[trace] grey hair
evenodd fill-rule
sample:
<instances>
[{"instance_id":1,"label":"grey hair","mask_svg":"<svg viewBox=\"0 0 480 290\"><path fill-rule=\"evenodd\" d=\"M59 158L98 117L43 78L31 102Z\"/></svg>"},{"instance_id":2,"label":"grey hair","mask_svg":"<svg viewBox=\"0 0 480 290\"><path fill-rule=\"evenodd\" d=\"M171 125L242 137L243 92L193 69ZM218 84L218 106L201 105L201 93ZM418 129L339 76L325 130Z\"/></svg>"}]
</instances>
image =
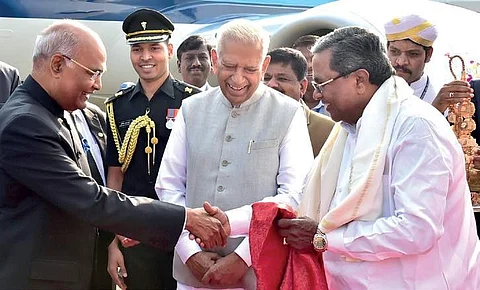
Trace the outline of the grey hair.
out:
<instances>
[{"instance_id":1,"label":"grey hair","mask_svg":"<svg viewBox=\"0 0 480 290\"><path fill-rule=\"evenodd\" d=\"M312 49L314 54L327 50L331 50L330 68L342 75L346 75L359 69L364 69L369 72L369 79L370 83L380 86L386 80L394 74L394 70L386 54L385 47L378 36L360 27L344 27L335 30L320 38Z\"/></svg>"},{"instance_id":2,"label":"grey hair","mask_svg":"<svg viewBox=\"0 0 480 290\"><path fill-rule=\"evenodd\" d=\"M225 24L220 27L217 36L217 50L218 54L220 54L227 40L237 41L241 43L255 45L260 43L262 50L262 60L266 57L269 47L270 39L268 32L261 27L257 24L251 21L244 19L236 19Z\"/></svg>"},{"instance_id":3,"label":"grey hair","mask_svg":"<svg viewBox=\"0 0 480 290\"><path fill-rule=\"evenodd\" d=\"M105 51L105 46L97 33L78 21L74 20L65 19L56 21L41 32L36 39L33 52L33 62L34 64L40 61L50 59L55 53L63 54L73 58L77 56L79 46L81 41L86 41L78 31L83 31L92 37L96 41L97 41L100 47Z\"/></svg>"}]
</instances>

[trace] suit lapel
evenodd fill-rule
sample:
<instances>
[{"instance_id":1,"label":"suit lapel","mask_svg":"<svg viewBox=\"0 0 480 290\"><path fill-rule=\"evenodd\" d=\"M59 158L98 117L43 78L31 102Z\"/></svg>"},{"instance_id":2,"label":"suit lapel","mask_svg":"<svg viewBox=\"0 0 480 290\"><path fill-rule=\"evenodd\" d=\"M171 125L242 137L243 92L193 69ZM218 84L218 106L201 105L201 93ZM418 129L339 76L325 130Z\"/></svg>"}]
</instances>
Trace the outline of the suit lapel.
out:
<instances>
[{"instance_id":1,"label":"suit lapel","mask_svg":"<svg viewBox=\"0 0 480 290\"><path fill-rule=\"evenodd\" d=\"M65 120L61 118L58 118L58 120L60 124L59 129L60 127L59 135L61 136L65 143L67 143L69 146L70 152L68 152L68 153L77 164L78 166L77 158L75 158L75 146L74 146L72 138L70 134L70 131L68 130L69 124L65 124Z\"/></svg>"},{"instance_id":2,"label":"suit lapel","mask_svg":"<svg viewBox=\"0 0 480 290\"><path fill-rule=\"evenodd\" d=\"M79 137L74 125L70 120L59 118L60 125L60 135L69 145L71 152L68 152L77 165L85 174L89 176L91 175L87 160L85 154L83 154L83 148Z\"/></svg>"},{"instance_id":3,"label":"suit lapel","mask_svg":"<svg viewBox=\"0 0 480 290\"><path fill-rule=\"evenodd\" d=\"M106 141L105 139L106 137L102 127L99 119L96 113L91 110L87 108L81 111L83 112L83 113L87 122L88 126L93 134L92 134L96 140L99 146L103 157L104 155L105 157Z\"/></svg>"}]
</instances>

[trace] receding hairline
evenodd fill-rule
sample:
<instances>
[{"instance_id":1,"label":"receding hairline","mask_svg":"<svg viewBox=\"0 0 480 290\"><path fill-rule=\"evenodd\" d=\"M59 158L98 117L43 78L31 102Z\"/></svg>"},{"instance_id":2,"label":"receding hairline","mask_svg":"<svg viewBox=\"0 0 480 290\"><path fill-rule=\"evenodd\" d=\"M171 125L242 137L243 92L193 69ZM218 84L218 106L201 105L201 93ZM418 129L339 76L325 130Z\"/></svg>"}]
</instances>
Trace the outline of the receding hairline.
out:
<instances>
[{"instance_id":1,"label":"receding hairline","mask_svg":"<svg viewBox=\"0 0 480 290\"><path fill-rule=\"evenodd\" d=\"M51 25L44 29L40 35L43 36L47 35L51 33L62 31L67 31L73 33L78 37L83 39L75 49L77 50L86 44L91 42L85 40L84 38L93 40L99 45L102 50L106 52L105 46L104 46L103 42L97 32L92 29L84 24L77 20L67 19L58 20L54 21Z\"/></svg>"},{"instance_id":2,"label":"receding hairline","mask_svg":"<svg viewBox=\"0 0 480 290\"><path fill-rule=\"evenodd\" d=\"M217 51L220 51L222 47L226 41L234 41L245 44L254 44L259 45L262 49L262 55L263 59L267 54L270 41L270 37L267 31L262 27L256 23L249 20L243 19L236 19L225 24L220 27L217 37Z\"/></svg>"}]
</instances>

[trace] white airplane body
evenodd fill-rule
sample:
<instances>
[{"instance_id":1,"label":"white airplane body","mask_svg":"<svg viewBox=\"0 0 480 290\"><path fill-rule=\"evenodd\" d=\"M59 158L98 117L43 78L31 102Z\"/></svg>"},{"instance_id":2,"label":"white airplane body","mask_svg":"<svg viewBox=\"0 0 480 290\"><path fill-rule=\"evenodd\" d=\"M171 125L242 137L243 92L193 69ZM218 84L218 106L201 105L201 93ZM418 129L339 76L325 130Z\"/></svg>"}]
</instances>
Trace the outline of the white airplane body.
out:
<instances>
[{"instance_id":1,"label":"white airplane body","mask_svg":"<svg viewBox=\"0 0 480 290\"><path fill-rule=\"evenodd\" d=\"M175 48L190 34L201 34L214 44L216 30L221 24L233 18L248 17L258 22L271 33L271 49L283 46L290 46L297 37L311 33L323 35L339 27L354 25L364 27L384 38L383 24L394 17L410 13L419 13L438 26L439 35L433 46L434 50L432 60L427 66L427 70L434 84L438 89L445 83L453 80L448 68L448 59L446 53L462 55L471 71L473 66L471 62L480 62L479 40L474 36L474 30L480 21L480 13L447 4L424 0L410 1L343 0L330 2L308 9L305 4L302 9L291 8L286 14L283 9L276 15L256 15L253 9L262 9L255 6L255 2L245 0L234 3L233 9L248 2L253 13L224 14L212 18L208 21L202 21L197 14L195 21L185 21L175 24L175 30L171 40ZM34 10L29 17L36 17L38 12L38 18L2 17L2 5L13 0L0 0L0 59L18 68L23 79L31 72L33 47L37 34L55 20L42 14L42 3L59 2L55 0L45 1L29 1L37 3ZM131 65L129 57L129 48L125 41L125 36L121 28L122 24L121 20L89 20L84 17L82 21L100 35L107 49L107 73L102 77L103 89L94 96L95 103L101 103L105 98L114 94L122 83L127 81L136 82L138 78ZM57 13L55 18L79 18L76 14L79 10L74 13ZM178 77L174 56L170 63L171 73ZM87 13L93 19L98 10L80 10L83 14ZM126 14L125 4L113 8ZM107 2L96 8L114 5ZM65 3L82 2L84 1L59 1ZM189 13L183 13L186 8L182 8L182 18ZM175 20L176 10L171 19ZM132 0L116 2L136 2ZM197 13L200 9L193 7ZM206 10L213 8L207 5ZM291 0L293 4L299 0ZM187 4L194 1L186 0ZM67 9L62 6L57 9ZM210 82L215 83L214 77Z\"/></svg>"}]
</instances>

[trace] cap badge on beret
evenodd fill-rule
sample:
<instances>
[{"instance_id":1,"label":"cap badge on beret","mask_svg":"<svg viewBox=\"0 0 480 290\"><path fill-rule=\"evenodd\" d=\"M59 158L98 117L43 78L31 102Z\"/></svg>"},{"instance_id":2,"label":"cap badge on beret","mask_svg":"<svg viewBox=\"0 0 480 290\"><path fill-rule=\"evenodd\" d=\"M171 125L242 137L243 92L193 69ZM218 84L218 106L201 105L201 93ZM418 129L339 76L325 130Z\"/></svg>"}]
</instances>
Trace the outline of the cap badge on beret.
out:
<instances>
[{"instance_id":1,"label":"cap badge on beret","mask_svg":"<svg viewBox=\"0 0 480 290\"><path fill-rule=\"evenodd\" d=\"M167 41L170 37L174 29L173 23L165 16L161 13L155 10L146 8L142 8L135 11L128 15L124 20L122 28L126 35L127 44L131 45L139 43L150 42L160 42Z\"/></svg>"}]
</instances>

